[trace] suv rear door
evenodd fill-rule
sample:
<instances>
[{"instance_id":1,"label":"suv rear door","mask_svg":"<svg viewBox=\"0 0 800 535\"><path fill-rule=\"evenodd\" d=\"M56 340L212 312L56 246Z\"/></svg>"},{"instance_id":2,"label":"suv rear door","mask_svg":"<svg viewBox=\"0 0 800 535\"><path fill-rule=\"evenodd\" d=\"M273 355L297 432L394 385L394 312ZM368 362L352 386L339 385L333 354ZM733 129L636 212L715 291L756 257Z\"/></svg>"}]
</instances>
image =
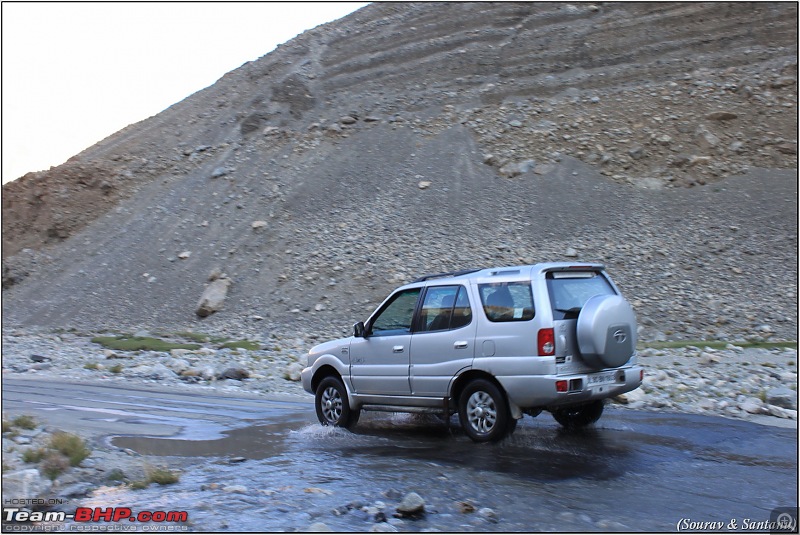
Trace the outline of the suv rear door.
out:
<instances>
[{"instance_id":1,"label":"suv rear door","mask_svg":"<svg viewBox=\"0 0 800 535\"><path fill-rule=\"evenodd\" d=\"M617 293L613 286L601 271L592 269L580 270L569 269L549 271L545 276L552 310L556 347L556 361L559 374L570 374L593 371L593 367L584 362L581 358L577 340L576 325L580 311L588 300L595 295L613 295Z\"/></svg>"},{"instance_id":2,"label":"suv rear door","mask_svg":"<svg viewBox=\"0 0 800 535\"><path fill-rule=\"evenodd\" d=\"M474 343L476 327L466 286L460 284L439 286L430 286L426 288L411 343L411 358L410 377L412 394L417 396L446 397L451 380L463 369L471 365L474 355Z\"/></svg>"}]
</instances>

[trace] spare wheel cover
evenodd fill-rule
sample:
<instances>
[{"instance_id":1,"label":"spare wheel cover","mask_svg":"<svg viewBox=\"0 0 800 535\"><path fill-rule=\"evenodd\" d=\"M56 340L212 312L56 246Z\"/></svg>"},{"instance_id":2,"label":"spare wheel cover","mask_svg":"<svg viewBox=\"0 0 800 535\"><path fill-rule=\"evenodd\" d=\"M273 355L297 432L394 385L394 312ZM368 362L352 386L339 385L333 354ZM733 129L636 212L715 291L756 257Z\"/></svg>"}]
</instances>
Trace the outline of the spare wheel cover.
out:
<instances>
[{"instance_id":1,"label":"spare wheel cover","mask_svg":"<svg viewBox=\"0 0 800 535\"><path fill-rule=\"evenodd\" d=\"M580 313L577 322L577 340L581 355L586 363L598 368L623 366L633 355L636 347L636 322L635 315L631 306L621 295L596 295L587 300Z\"/></svg>"}]
</instances>

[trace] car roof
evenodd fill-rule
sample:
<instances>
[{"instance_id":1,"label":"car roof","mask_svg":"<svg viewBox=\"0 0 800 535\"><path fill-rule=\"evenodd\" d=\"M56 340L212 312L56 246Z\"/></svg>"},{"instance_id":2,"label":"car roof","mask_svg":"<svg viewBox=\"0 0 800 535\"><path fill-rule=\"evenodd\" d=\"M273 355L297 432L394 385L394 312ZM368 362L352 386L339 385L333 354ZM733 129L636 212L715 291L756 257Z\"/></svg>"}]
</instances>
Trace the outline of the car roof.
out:
<instances>
[{"instance_id":1,"label":"car roof","mask_svg":"<svg viewBox=\"0 0 800 535\"><path fill-rule=\"evenodd\" d=\"M426 275L400 288L410 288L426 286L432 283L442 283L463 282L478 279L504 279L508 277L515 278L530 278L547 271L588 270L605 270L604 264L585 262L547 262L527 265L497 267L482 269L471 269Z\"/></svg>"}]
</instances>

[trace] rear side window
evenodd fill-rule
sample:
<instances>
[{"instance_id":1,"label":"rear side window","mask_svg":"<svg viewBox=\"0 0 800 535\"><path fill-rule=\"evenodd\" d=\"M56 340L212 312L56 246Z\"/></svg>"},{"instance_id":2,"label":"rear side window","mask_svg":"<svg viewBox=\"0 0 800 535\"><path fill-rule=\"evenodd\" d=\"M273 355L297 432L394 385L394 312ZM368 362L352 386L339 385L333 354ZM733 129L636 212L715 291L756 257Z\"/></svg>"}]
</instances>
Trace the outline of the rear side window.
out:
<instances>
[{"instance_id":1,"label":"rear side window","mask_svg":"<svg viewBox=\"0 0 800 535\"><path fill-rule=\"evenodd\" d=\"M420 324L419 331L437 331L455 329L468 325L471 321L472 313L465 287L458 285L451 286L429 287L426 292L420 315Z\"/></svg>"},{"instance_id":2,"label":"rear side window","mask_svg":"<svg viewBox=\"0 0 800 535\"><path fill-rule=\"evenodd\" d=\"M578 314L588 299L596 295L614 295L615 292L605 277L598 272L592 271L584 272L549 272L546 277L552 307L555 320L576 318Z\"/></svg>"},{"instance_id":3,"label":"rear side window","mask_svg":"<svg viewBox=\"0 0 800 535\"><path fill-rule=\"evenodd\" d=\"M506 283L479 284L479 292L484 311L488 319L493 322L527 321L534 317L534 307L530 282L510 282Z\"/></svg>"}]
</instances>

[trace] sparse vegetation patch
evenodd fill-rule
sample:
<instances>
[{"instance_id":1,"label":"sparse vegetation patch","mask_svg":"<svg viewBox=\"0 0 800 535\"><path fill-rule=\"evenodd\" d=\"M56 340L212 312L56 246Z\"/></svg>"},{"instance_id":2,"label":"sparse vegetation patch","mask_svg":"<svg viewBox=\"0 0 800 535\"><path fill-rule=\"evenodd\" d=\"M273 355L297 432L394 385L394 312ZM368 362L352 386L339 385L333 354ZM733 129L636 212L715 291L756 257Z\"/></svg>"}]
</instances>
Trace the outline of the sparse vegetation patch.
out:
<instances>
[{"instance_id":1,"label":"sparse vegetation patch","mask_svg":"<svg viewBox=\"0 0 800 535\"><path fill-rule=\"evenodd\" d=\"M100 336L92 338L92 342L103 346L109 349L124 351L153 351L168 352L173 349L182 349L195 350L201 347L199 344L189 343L179 343L169 342L158 338L129 336L119 335L121 336Z\"/></svg>"}]
</instances>

